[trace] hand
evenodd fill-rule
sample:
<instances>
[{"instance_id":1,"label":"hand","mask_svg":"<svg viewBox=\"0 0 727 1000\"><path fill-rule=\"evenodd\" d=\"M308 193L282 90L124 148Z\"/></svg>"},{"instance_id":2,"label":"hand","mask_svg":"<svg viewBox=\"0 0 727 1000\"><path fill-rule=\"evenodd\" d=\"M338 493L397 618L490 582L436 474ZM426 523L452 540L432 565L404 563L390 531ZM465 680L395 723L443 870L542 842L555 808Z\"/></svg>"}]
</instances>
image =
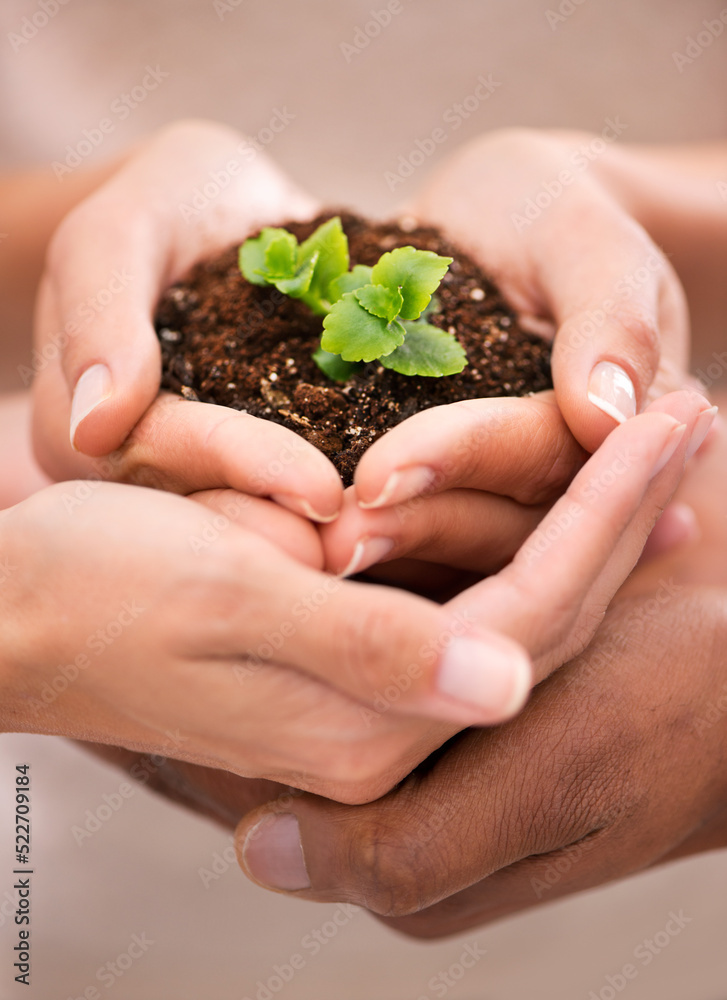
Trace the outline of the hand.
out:
<instances>
[{"instance_id":1,"label":"hand","mask_svg":"<svg viewBox=\"0 0 727 1000\"><path fill-rule=\"evenodd\" d=\"M727 742L727 662L724 655L727 627L726 527L723 508L727 438L723 427L714 448L692 465L677 496L698 512L703 538L637 571L610 608L593 642L582 655L542 684L523 713L503 728L463 733L389 795L363 808L352 809L309 796L255 810L237 828L238 851L244 871L257 882L284 890L293 885L305 899L355 901L382 915L395 928L424 938L450 934L626 875L656 863L727 844L727 778L723 764ZM270 834L278 813L286 816L279 833ZM301 868L296 819L299 826L306 868ZM287 857L297 862L297 880L293 879Z\"/></svg>"},{"instance_id":2,"label":"hand","mask_svg":"<svg viewBox=\"0 0 727 1000\"><path fill-rule=\"evenodd\" d=\"M442 754L384 798L363 808L345 807L311 797L260 808L247 816L238 829L238 852L244 871L258 883L283 890L291 886L288 858L306 858L294 885L305 899L356 902L387 918L395 928L424 938L453 934L523 909L624 876L670 858L727 845L727 784L723 767L726 733L724 712L715 724L705 714L727 691L724 650L727 621L727 592L688 590L673 595L663 589L614 607L590 650L540 688L523 714L502 729L463 733ZM273 827L278 812L286 816L279 831Z\"/></svg>"},{"instance_id":3,"label":"hand","mask_svg":"<svg viewBox=\"0 0 727 1000\"><path fill-rule=\"evenodd\" d=\"M365 661L351 662L350 650L331 658L335 668L327 671L325 642L329 641L329 632L333 628L335 640L336 619L328 617L328 606L322 607L319 620L324 646L315 667L322 677L346 690L362 693L368 685L368 696L361 694L362 700L371 707L363 707L359 701L359 715L344 717L344 724L351 727L341 755L341 748L336 749L336 757L325 757L326 744L318 740L312 748L304 744L303 752L311 755L320 750L324 761L323 767L328 779L328 791L324 793L345 801L362 801L384 791L405 774L398 764L391 765L391 744L384 741L392 731L381 727L385 718L392 727L401 726L405 719L397 718L397 710L412 711L412 706L427 706L431 712L457 712L458 708L455 703L446 704L446 699L441 699L435 708L431 691L434 681L448 658L442 648L451 648L451 633L461 633L461 620L449 619L449 631L436 632L447 620L441 617L447 610L422 602L411 603L412 599L405 595L389 590L382 592L375 588L356 587L351 591L352 584L341 584L342 588L354 603L340 613L338 629L348 614L347 629L358 629L352 640L354 648L360 644L359 658L363 654ZM620 527L611 528L611 524L619 522L619 509L623 514L624 498L634 492L634 483L640 480L631 470L635 468L652 468L654 455L658 455L661 446L660 462L664 460L664 437L672 436L667 452L674 447L673 423L663 413L655 412L636 418L613 435L613 441L623 437L621 459L626 464L619 480L629 483L628 489L614 484L588 508L583 511L582 519L576 518L575 536L564 528L564 536L570 533L571 543L584 549L578 556L587 562L605 545L615 550L624 544L630 532L635 538L633 526L624 531L619 542ZM573 609L568 599L568 588L574 588L566 574L565 584L560 568L564 543L560 544L554 538L550 550L543 555L543 567L551 559L552 593L545 591L540 598L551 603L537 617L532 614L533 600L526 600L522 615L523 629L530 619L543 620L546 626L553 625L548 619L554 611L567 616L580 614L578 605ZM410 763L422 758L427 739L432 739L435 734L438 742L454 734L454 729L435 731L430 723L427 729L409 729L408 734L410 739L417 731L420 739L415 752L410 752L413 742L409 743L400 761L408 754ZM413 650L406 650L406 643L411 637L406 634L401 622L415 626L415 613L418 617L414 630L415 642L422 642L417 653L423 676L420 681L418 672L410 672L410 666L402 670L402 665ZM292 775L288 772L253 772L246 770L241 773L256 773L281 780L286 780L300 787L315 787L320 790L327 785L325 781L311 780L310 775ZM671 476L677 476L681 462L678 449L661 472L657 474L656 481L664 478L672 466ZM225 816L249 800L245 791L241 798L226 799L227 793L224 787L221 793L223 803L227 802ZM359 724L363 717L367 726L373 724L375 732L363 751L363 735ZM182 769L182 781L187 790L196 784L194 768ZM481 732L471 736L485 747L498 738L492 732ZM202 790L205 801L209 804L211 793L213 800L220 786L212 781L212 794L205 778ZM483 667L491 669L496 647L487 651L482 647ZM606 446L591 462L605 460L607 470L613 466ZM643 446L645 440L649 443L645 452L629 452L630 447ZM546 686L541 686L536 696L536 704L540 706ZM586 631L581 629L577 638L584 644L589 640ZM301 630L300 639L304 646L312 638ZM511 730L507 727L502 730L506 748L510 746L507 735ZM268 790L256 786L255 794L265 795ZM594 474L591 484L606 483ZM371 691L377 683L382 685L372 699ZM674 405L674 401L667 398L658 405ZM179 614L180 620L187 622L191 617L187 614ZM591 595L598 592L600 584L589 589ZM272 670L272 664L266 665L263 677ZM526 717L531 718L535 709L528 708ZM340 669L346 663L351 664L352 670ZM596 569L600 564L598 557L592 560ZM556 635L561 622L555 617ZM290 655L286 648L284 656L287 663ZM310 724L310 719L303 719L303 727ZM283 688L279 686L274 689L277 696ZM259 678L260 672L253 671L252 677ZM652 496L652 501L658 504L658 496ZM368 774L362 774L361 768L368 768ZM286 804L277 799L277 804L281 807ZM625 460L632 453L632 463ZM432 762L424 772L431 772ZM535 578L533 585L538 590L538 582ZM594 466L592 471L596 473L600 466ZM295 717L292 708L288 718ZM469 740L470 736L464 736L459 740ZM336 772L332 781L331 768ZM558 718L558 706L553 710ZM436 801L444 801L439 794ZM232 784L232 791L239 786ZM388 672L388 680L382 679ZM508 698L512 703L512 692ZM269 634L266 641L272 641ZM505 587L505 597L509 588Z\"/></svg>"},{"instance_id":4,"label":"hand","mask_svg":"<svg viewBox=\"0 0 727 1000\"><path fill-rule=\"evenodd\" d=\"M341 504L342 486L334 467L317 449L286 428L224 407L187 401L165 394L157 399L161 371L160 350L153 326L153 313L160 293L196 262L239 240L259 225L312 215L317 208L262 153L251 159L240 151L242 136L223 126L193 122L173 125L148 143L96 192L66 217L51 243L37 309L35 366L35 446L39 461L53 479L92 477L154 486L182 493L227 486L255 495L270 496L296 512L322 521L333 517Z\"/></svg>"},{"instance_id":5,"label":"hand","mask_svg":"<svg viewBox=\"0 0 727 1000\"><path fill-rule=\"evenodd\" d=\"M684 460L701 446L713 421L714 410L700 394L684 392L666 396L652 404L648 412L617 428L581 471L513 557L512 550L543 516L543 506L529 506L483 492L489 480L497 491L519 500L542 499L541 491L573 464L576 452L556 408L546 400L484 400L420 414L381 440L377 467L392 468L387 455L397 450L396 432L409 438L407 451L416 465L424 453L439 472L435 485L469 487L382 509L362 510L348 499L340 520L322 531L329 564L358 558L360 567L387 542L390 555L405 555L491 573L511 557L504 569L454 596L445 606L474 630L482 626L510 636L524 646L532 660L533 676L520 678L521 702L530 686L581 652L590 641L611 599L636 564L657 518L672 495ZM674 431L674 438L648 456L641 451L668 412L688 429L678 445L681 431ZM467 637L449 647L449 656L461 665L462 696L467 685L473 695L484 675L468 669L469 647ZM490 723L504 720L517 708L499 701L499 715L491 702ZM666 479L661 469L676 447L682 462L668 462ZM406 470L396 483L396 489L407 484ZM512 455L522 455L521 463L514 465Z\"/></svg>"},{"instance_id":6,"label":"hand","mask_svg":"<svg viewBox=\"0 0 727 1000\"><path fill-rule=\"evenodd\" d=\"M436 564L435 581L440 584L444 567L464 570L479 578L505 567L588 458L568 430L551 391L526 398L479 399L431 408L412 416L388 432L364 454L356 471L355 486L346 491L340 518L321 529L327 569L347 576L370 569L369 577L389 579L395 570L399 581L410 571L413 584L421 585L431 564Z\"/></svg>"},{"instance_id":7,"label":"hand","mask_svg":"<svg viewBox=\"0 0 727 1000\"><path fill-rule=\"evenodd\" d=\"M307 797L280 809L300 821L308 878L313 888L302 893L306 898L351 900L388 915L414 914L387 921L400 929L426 938L454 932L613 879L658 861L727 844L726 783L721 763L727 734L726 713L714 709L727 688L723 651L727 614L724 568L725 533L718 491L699 467L685 496L711 503L702 544L639 571L609 613L590 650L541 686L523 714L505 728L461 734L445 752L384 799L361 810L347 809ZM241 850L254 830L243 866L249 875L274 885L276 858L265 846L275 805L245 818L237 834ZM723 590L704 589L699 580L714 587L721 577ZM725 446L717 460L724 468Z\"/></svg>"},{"instance_id":8,"label":"hand","mask_svg":"<svg viewBox=\"0 0 727 1000\"><path fill-rule=\"evenodd\" d=\"M451 723L391 714L380 720L365 718L362 702L345 691L383 688L404 663L415 662L420 642L433 641L450 620L444 611L410 595L339 581L318 571L323 558L315 528L307 521L267 501L220 490L197 497L203 503L137 487L82 481L53 485L0 515L0 546L3 556L0 614L5 625L0 671L1 702L0 729L62 735L220 767L243 775L285 781L348 801L363 801L383 793L456 730ZM430 683L435 664L421 667L422 683Z\"/></svg>"},{"instance_id":9,"label":"hand","mask_svg":"<svg viewBox=\"0 0 727 1000\"><path fill-rule=\"evenodd\" d=\"M6 642L4 678L5 728L66 735L223 767L242 775L281 781L344 801L363 801L384 793L462 726L503 720L519 710L532 683L528 659L518 643L504 634L518 626L537 652L536 677L552 668L552 659L575 642L588 643L587 630L627 559L636 558L660 502L680 475L687 427L665 413L644 414L618 429L589 464L598 483L618 458L624 468L600 506L585 503L587 484L577 477L569 494L548 514L539 532L558 525L563 502L574 524L576 578L587 580L586 599L577 603L558 541L533 557L526 549L504 573L500 585L485 591L496 577L474 587L467 600L442 607L401 592L338 580L317 571L323 557L312 525L268 502L222 491L199 497L221 517L181 497L119 485L83 482L46 488L0 516L0 528L8 570L1 596L3 619L18 623ZM696 393L662 401L694 425ZM556 644L537 648L541 629L552 637L554 610ZM168 748L169 731L183 734L183 747ZM618 563L601 573L605 549ZM652 470L667 460L649 487ZM536 605L546 592L548 609Z\"/></svg>"},{"instance_id":10,"label":"hand","mask_svg":"<svg viewBox=\"0 0 727 1000\"><path fill-rule=\"evenodd\" d=\"M661 251L619 200L622 186L610 177L604 152L616 137L614 130L602 137L575 133L555 134L520 131L495 132L460 149L409 207L418 220L439 225L456 243L469 250L494 277L525 324L554 337L552 367L557 401L575 438L592 453L616 424L642 410L651 399L683 385L688 355L688 319L683 292L674 272Z\"/></svg>"}]
</instances>

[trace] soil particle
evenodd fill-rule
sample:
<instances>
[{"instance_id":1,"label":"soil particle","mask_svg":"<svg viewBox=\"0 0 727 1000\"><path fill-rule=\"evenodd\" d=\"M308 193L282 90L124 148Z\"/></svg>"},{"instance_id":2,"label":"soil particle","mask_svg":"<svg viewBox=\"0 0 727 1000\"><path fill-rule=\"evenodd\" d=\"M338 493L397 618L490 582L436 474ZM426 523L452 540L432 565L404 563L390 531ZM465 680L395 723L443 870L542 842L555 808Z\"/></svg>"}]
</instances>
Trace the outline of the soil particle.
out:
<instances>
[{"instance_id":1,"label":"soil particle","mask_svg":"<svg viewBox=\"0 0 727 1000\"><path fill-rule=\"evenodd\" d=\"M348 486L361 455L380 435L416 412L434 406L476 397L521 396L551 387L550 346L543 339L520 329L516 316L492 282L469 256L451 245L435 228L416 226L410 218L398 223L372 223L347 212L328 212L308 223L289 223L284 226L302 241L322 222L339 213L349 241L351 264L374 265L383 252L406 244L455 258L436 294L437 308L426 320L456 335L470 361L461 374L439 379L403 376L374 362L364 365L347 383L333 383L310 358L320 341L322 321L301 304L272 288L250 285L239 272L236 245L200 264L164 294L157 308L156 326L162 350L163 386L188 398L229 406L287 426L322 450L334 463Z\"/></svg>"}]
</instances>

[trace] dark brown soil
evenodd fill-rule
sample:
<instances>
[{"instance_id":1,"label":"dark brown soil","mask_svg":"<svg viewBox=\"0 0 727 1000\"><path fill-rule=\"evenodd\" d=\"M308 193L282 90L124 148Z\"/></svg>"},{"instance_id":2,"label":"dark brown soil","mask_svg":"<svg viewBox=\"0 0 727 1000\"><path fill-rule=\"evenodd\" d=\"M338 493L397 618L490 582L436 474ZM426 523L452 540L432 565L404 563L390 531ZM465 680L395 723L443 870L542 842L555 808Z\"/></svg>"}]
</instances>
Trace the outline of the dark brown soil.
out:
<instances>
[{"instance_id":1,"label":"dark brown soil","mask_svg":"<svg viewBox=\"0 0 727 1000\"><path fill-rule=\"evenodd\" d=\"M361 455L384 432L416 412L437 405L470 398L528 394L551 387L550 346L540 338L523 331L498 290L469 256L451 245L432 227L403 228L396 223L372 224L352 214L328 212L311 222L285 224L302 241L323 221L339 213L349 241L351 263L373 265L383 252L408 244L455 258L436 295L441 310L427 316L427 321L456 334L470 361L461 374L438 379L402 376L374 362L366 365L344 385L330 381L310 358L321 337L321 318L312 315L302 303L282 295L276 289L251 285L239 274L236 246L194 267L186 279L169 288L158 305L156 323L163 356L163 386L190 398L229 406L280 423L303 436L331 458L348 486Z\"/></svg>"}]
</instances>

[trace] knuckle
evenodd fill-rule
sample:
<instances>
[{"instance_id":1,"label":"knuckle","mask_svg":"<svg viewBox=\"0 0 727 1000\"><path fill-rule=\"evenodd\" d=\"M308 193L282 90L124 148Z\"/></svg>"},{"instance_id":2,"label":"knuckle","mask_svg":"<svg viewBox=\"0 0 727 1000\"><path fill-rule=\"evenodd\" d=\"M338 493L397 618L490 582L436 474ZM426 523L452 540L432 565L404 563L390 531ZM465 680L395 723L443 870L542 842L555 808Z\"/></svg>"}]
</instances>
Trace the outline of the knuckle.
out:
<instances>
[{"instance_id":1,"label":"knuckle","mask_svg":"<svg viewBox=\"0 0 727 1000\"><path fill-rule=\"evenodd\" d=\"M401 841L401 818L391 825L380 815L362 821L357 831L355 846L355 869L361 880L366 907L380 916L401 917L416 913L428 905L423 893L429 890L431 881L422 866L427 861L412 846L411 841Z\"/></svg>"},{"instance_id":2,"label":"knuckle","mask_svg":"<svg viewBox=\"0 0 727 1000\"><path fill-rule=\"evenodd\" d=\"M661 347L660 336L655 316L650 311L640 308L633 304L619 306L615 312L615 319L622 329L628 341L629 348L640 361L640 366L655 369L659 360Z\"/></svg>"},{"instance_id":3,"label":"knuckle","mask_svg":"<svg viewBox=\"0 0 727 1000\"><path fill-rule=\"evenodd\" d=\"M345 615L340 623L340 651L342 662L350 683L356 688L367 693L376 692L384 682L386 668L390 665L406 662L407 648L406 638L401 629L401 615L392 607L387 607L381 600L374 604L363 604L356 615Z\"/></svg>"},{"instance_id":4,"label":"knuckle","mask_svg":"<svg viewBox=\"0 0 727 1000\"><path fill-rule=\"evenodd\" d=\"M554 437L552 423L544 419L542 424L535 429L531 447L536 451L537 459L529 469L530 474L515 499L530 504L540 504L553 500L573 478L585 462L587 456L584 450L570 433L561 418L562 425L557 432L557 439L553 441Z\"/></svg>"}]
</instances>

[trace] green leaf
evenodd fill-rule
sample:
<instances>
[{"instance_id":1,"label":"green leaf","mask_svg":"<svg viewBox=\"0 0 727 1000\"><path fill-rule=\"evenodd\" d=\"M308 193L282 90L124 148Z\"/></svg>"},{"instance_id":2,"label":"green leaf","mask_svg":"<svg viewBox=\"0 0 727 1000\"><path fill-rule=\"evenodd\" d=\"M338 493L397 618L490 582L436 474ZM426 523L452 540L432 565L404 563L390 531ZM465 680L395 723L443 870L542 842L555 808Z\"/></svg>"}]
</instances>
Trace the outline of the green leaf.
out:
<instances>
[{"instance_id":1,"label":"green leaf","mask_svg":"<svg viewBox=\"0 0 727 1000\"><path fill-rule=\"evenodd\" d=\"M381 285L369 284L355 291L356 297L360 304L371 314L389 321L393 320L398 316L403 305L403 298L398 289L391 289Z\"/></svg>"},{"instance_id":2,"label":"green leaf","mask_svg":"<svg viewBox=\"0 0 727 1000\"><path fill-rule=\"evenodd\" d=\"M326 313L330 303L329 285L336 279L348 271L349 263L348 241L342 227L340 218L336 216L317 228L313 234L301 244L298 261L299 266L316 257L317 261L309 289L303 300L315 313Z\"/></svg>"},{"instance_id":3,"label":"green leaf","mask_svg":"<svg viewBox=\"0 0 727 1000\"><path fill-rule=\"evenodd\" d=\"M438 296L436 294L432 296L431 300L421 315L420 319L425 320L429 317L438 314L442 309L441 303Z\"/></svg>"},{"instance_id":4,"label":"green leaf","mask_svg":"<svg viewBox=\"0 0 727 1000\"><path fill-rule=\"evenodd\" d=\"M321 342L322 348L330 353L339 354L345 361L370 361L389 354L404 341L405 329L397 320L389 322L382 318L373 316L360 305L354 293L346 293L332 308L323 321L324 331Z\"/></svg>"},{"instance_id":5,"label":"green leaf","mask_svg":"<svg viewBox=\"0 0 727 1000\"><path fill-rule=\"evenodd\" d=\"M305 300L314 273L317 257L313 256L292 278L283 278L271 277L269 280L280 292L291 297Z\"/></svg>"},{"instance_id":6,"label":"green leaf","mask_svg":"<svg viewBox=\"0 0 727 1000\"><path fill-rule=\"evenodd\" d=\"M380 358L381 365L407 376L416 375L430 377L438 377L460 373L468 363L466 353L454 336L432 325L421 322L405 322L406 337L404 343L387 356Z\"/></svg>"},{"instance_id":7,"label":"green leaf","mask_svg":"<svg viewBox=\"0 0 727 1000\"><path fill-rule=\"evenodd\" d=\"M285 232L270 242L265 252L265 271L276 278L291 278L295 276L297 270L298 246L296 238L291 234Z\"/></svg>"},{"instance_id":8,"label":"green leaf","mask_svg":"<svg viewBox=\"0 0 727 1000\"><path fill-rule=\"evenodd\" d=\"M337 301L346 293L355 291L367 284L371 284L371 276L372 268L364 265L356 265L352 270L341 275L337 278L333 280L329 286L329 302L334 303Z\"/></svg>"},{"instance_id":9,"label":"green leaf","mask_svg":"<svg viewBox=\"0 0 727 1000\"><path fill-rule=\"evenodd\" d=\"M252 284L261 285L269 284L266 258L267 250L274 242L282 237L294 238L282 228L265 227L257 237L247 239L239 249L239 267L244 277Z\"/></svg>"},{"instance_id":10,"label":"green leaf","mask_svg":"<svg viewBox=\"0 0 727 1000\"><path fill-rule=\"evenodd\" d=\"M372 283L400 289L404 302L400 315L403 320L414 320L418 318L430 302L431 297L452 262L452 258L440 256L430 251L424 251L408 246L385 253L374 267L372 273Z\"/></svg>"},{"instance_id":11,"label":"green leaf","mask_svg":"<svg viewBox=\"0 0 727 1000\"><path fill-rule=\"evenodd\" d=\"M319 347L311 356L319 368L331 379L338 382L345 382L362 367L359 363L344 361L339 355L330 353Z\"/></svg>"}]
</instances>

